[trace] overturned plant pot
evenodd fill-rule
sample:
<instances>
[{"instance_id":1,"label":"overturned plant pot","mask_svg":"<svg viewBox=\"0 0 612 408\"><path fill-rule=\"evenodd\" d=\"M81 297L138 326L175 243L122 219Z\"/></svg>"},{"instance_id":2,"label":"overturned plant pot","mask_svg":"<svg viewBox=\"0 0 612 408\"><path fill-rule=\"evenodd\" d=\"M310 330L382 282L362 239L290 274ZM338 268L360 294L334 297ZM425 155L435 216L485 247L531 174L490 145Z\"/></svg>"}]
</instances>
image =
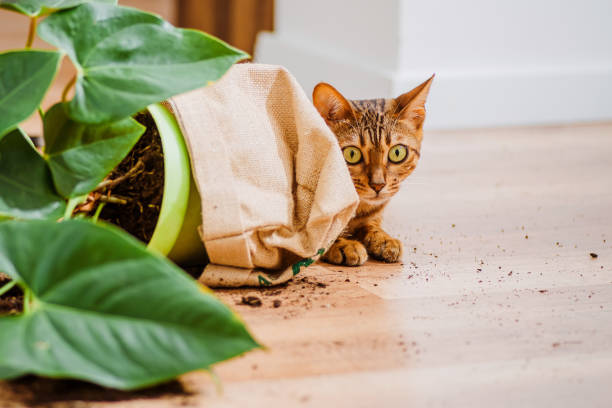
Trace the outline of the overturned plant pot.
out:
<instances>
[{"instance_id":1,"label":"overturned plant pot","mask_svg":"<svg viewBox=\"0 0 612 408\"><path fill-rule=\"evenodd\" d=\"M189 155L180 129L173 115L161 103L148 106L147 111L137 115L136 119L147 128L141 139L123 161L116 167L107 180L108 188L100 193L100 199L106 203L100 214L100 218L119 226L146 243L150 249L168 257L181 266L205 265L207 261L206 252L197 231L201 219L200 198L191 174Z\"/></svg>"},{"instance_id":2,"label":"overturned plant pot","mask_svg":"<svg viewBox=\"0 0 612 408\"><path fill-rule=\"evenodd\" d=\"M182 266L203 265L207 253L210 260L197 280L210 287L269 286L286 282L319 259L342 231L358 206L358 197L336 139L295 79L282 67L253 64L234 65L219 81L206 87L172 97L169 101L171 111L160 105L149 106L148 115L137 115L136 119L148 129L126 157L96 190L87 210L95 216L99 208L95 201L105 202L100 217L123 228Z\"/></svg>"}]
</instances>

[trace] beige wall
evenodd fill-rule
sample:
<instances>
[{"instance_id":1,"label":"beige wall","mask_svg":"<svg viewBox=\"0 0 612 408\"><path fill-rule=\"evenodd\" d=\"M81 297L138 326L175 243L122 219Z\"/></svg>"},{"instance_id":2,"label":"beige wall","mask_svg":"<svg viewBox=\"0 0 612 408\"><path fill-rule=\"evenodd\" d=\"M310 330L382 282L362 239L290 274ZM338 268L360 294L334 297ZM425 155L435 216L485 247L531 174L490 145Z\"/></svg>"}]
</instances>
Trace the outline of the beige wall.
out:
<instances>
[{"instance_id":1,"label":"beige wall","mask_svg":"<svg viewBox=\"0 0 612 408\"><path fill-rule=\"evenodd\" d=\"M26 41L29 21L28 18L20 14L0 9L0 52L11 49L22 48ZM177 25L178 7L178 0L120 0L120 5L135 7L159 14L172 23ZM74 70L69 61L65 59L54 84L43 102L43 108L46 109L59 100L64 86L72 77ZM41 135L41 128L40 119L37 115L33 115L23 126L27 133L33 136ZM36 48L50 48L42 41L37 38L33 46Z\"/></svg>"}]
</instances>

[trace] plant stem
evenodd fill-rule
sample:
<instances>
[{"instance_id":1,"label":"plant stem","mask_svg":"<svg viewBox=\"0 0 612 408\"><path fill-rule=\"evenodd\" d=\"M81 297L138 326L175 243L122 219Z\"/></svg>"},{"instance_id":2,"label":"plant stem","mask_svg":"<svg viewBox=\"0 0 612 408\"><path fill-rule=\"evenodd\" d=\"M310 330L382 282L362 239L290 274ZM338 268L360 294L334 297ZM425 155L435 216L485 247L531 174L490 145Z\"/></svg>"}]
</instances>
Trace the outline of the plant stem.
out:
<instances>
[{"instance_id":1,"label":"plant stem","mask_svg":"<svg viewBox=\"0 0 612 408\"><path fill-rule=\"evenodd\" d=\"M72 214L77 205L85 201L87 197L87 195L82 195L84 196L79 196L71 198L69 200L67 204L63 219L66 220L72 218Z\"/></svg>"},{"instance_id":2,"label":"plant stem","mask_svg":"<svg viewBox=\"0 0 612 408\"><path fill-rule=\"evenodd\" d=\"M210 369L208 370L212 380L214 383L216 387L216 391L218 395L223 395L224 391L223 389L223 385L220 378L212 368L208 368Z\"/></svg>"},{"instance_id":3,"label":"plant stem","mask_svg":"<svg viewBox=\"0 0 612 408\"><path fill-rule=\"evenodd\" d=\"M67 84L62 93L62 103L65 103L67 99L68 94L70 90L74 85L76 83L77 77L75 74Z\"/></svg>"},{"instance_id":4,"label":"plant stem","mask_svg":"<svg viewBox=\"0 0 612 408\"><path fill-rule=\"evenodd\" d=\"M40 105L39 105L37 109L37 111L41 120L41 121L43 132L44 134L44 113Z\"/></svg>"},{"instance_id":5,"label":"plant stem","mask_svg":"<svg viewBox=\"0 0 612 408\"><path fill-rule=\"evenodd\" d=\"M30 289L24 289L23 308L23 312L24 314L28 314L30 311L31 291Z\"/></svg>"},{"instance_id":6,"label":"plant stem","mask_svg":"<svg viewBox=\"0 0 612 408\"><path fill-rule=\"evenodd\" d=\"M15 280L9 282L0 288L0 297L14 287L17 283Z\"/></svg>"},{"instance_id":7,"label":"plant stem","mask_svg":"<svg viewBox=\"0 0 612 408\"><path fill-rule=\"evenodd\" d=\"M68 202L63 218L65 220L69 219L72 217L72 213L77 204L76 203L72 203L73 200L72 199Z\"/></svg>"},{"instance_id":8,"label":"plant stem","mask_svg":"<svg viewBox=\"0 0 612 408\"><path fill-rule=\"evenodd\" d=\"M30 18L30 24L29 29L28 36L25 48L31 48L32 45L36 34L37 22L38 17L36 16Z\"/></svg>"},{"instance_id":9,"label":"plant stem","mask_svg":"<svg viewBox=\"0 0 612 408\"><path fill-rule=\"evenodd\" d=\"M100 202L97 207L93 217L93 221L96 222L97 222L100 214L102 210L106 203L104 202Z\"/></svg>"}]
</instances>

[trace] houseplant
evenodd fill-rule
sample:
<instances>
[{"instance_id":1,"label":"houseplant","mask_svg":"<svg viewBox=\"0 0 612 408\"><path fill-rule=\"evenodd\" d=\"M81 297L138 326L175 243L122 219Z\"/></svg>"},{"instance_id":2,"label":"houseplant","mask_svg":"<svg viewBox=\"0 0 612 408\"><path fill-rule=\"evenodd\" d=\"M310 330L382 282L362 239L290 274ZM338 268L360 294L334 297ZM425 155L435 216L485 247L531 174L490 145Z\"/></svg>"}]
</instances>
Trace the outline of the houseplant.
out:
<instances>
[{"instance_id":1,"label":"houseplant","mask_svg":"<svg viewBox=\"0 0 612 408\"><path fill-rule=\"evenodd\" d=\"M77 378L120 389L132 389L155 384L194 369L204 368L258 346L237 316L173 264L121 230L98 219L98 209L92 217L76 220L74 209L83 204L132 149L146 129L130 116L163 99L213 82L245 54L201 32L175 28L157 16L117 5L115 0L0 0L0 8L30 16L30 28L25 49L0 53L0 270L12 279L0 289L0 295L18 286L24 291L23 314L0 318L0 378L13 378L28 373L60 378ZM62 100L44 113L39 106L65 56L76 66L77 75L66 85ZM45 147L41 154L18 125L37 110L43 120ZM36 34L58 49L54 51L30 49ZM69 100L70 88L74 87L74 97ZM171 245L162 242L160 252Z\"/></svg>"}]
</instances>

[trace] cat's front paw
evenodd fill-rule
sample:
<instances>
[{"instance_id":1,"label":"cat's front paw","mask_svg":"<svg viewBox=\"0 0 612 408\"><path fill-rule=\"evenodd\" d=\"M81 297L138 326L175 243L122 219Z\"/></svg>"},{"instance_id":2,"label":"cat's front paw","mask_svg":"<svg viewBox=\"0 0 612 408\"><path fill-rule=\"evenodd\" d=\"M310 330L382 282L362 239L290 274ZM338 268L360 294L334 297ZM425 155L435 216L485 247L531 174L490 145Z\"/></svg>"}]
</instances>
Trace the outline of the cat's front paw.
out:
<instances>
[{"instance_id":1,"label":"cat's front paw","mask_svg":"<svg viewBox=\"0 0 612 408\"><path fill-rule=\"evenodd\" d=\"M366 232L363 239L365 245L369 254L376 259L391 263L397 262L400 260L402 252L402 242L391 237L381 229L376 228Z\"/></svg>"},{"instance_id":2,"label":"cat's front paw","mask_svg":"<svg viewBox=\"0 0 612 408\"><path fill-rule=\"evenodd\" d=\"M339 265L356 266L362 265L367 260L368 256L367 251L363 244L357 241L343 238L339 238L323 256L323 260L327 262Z\"/></svg>"}]
</instances>

